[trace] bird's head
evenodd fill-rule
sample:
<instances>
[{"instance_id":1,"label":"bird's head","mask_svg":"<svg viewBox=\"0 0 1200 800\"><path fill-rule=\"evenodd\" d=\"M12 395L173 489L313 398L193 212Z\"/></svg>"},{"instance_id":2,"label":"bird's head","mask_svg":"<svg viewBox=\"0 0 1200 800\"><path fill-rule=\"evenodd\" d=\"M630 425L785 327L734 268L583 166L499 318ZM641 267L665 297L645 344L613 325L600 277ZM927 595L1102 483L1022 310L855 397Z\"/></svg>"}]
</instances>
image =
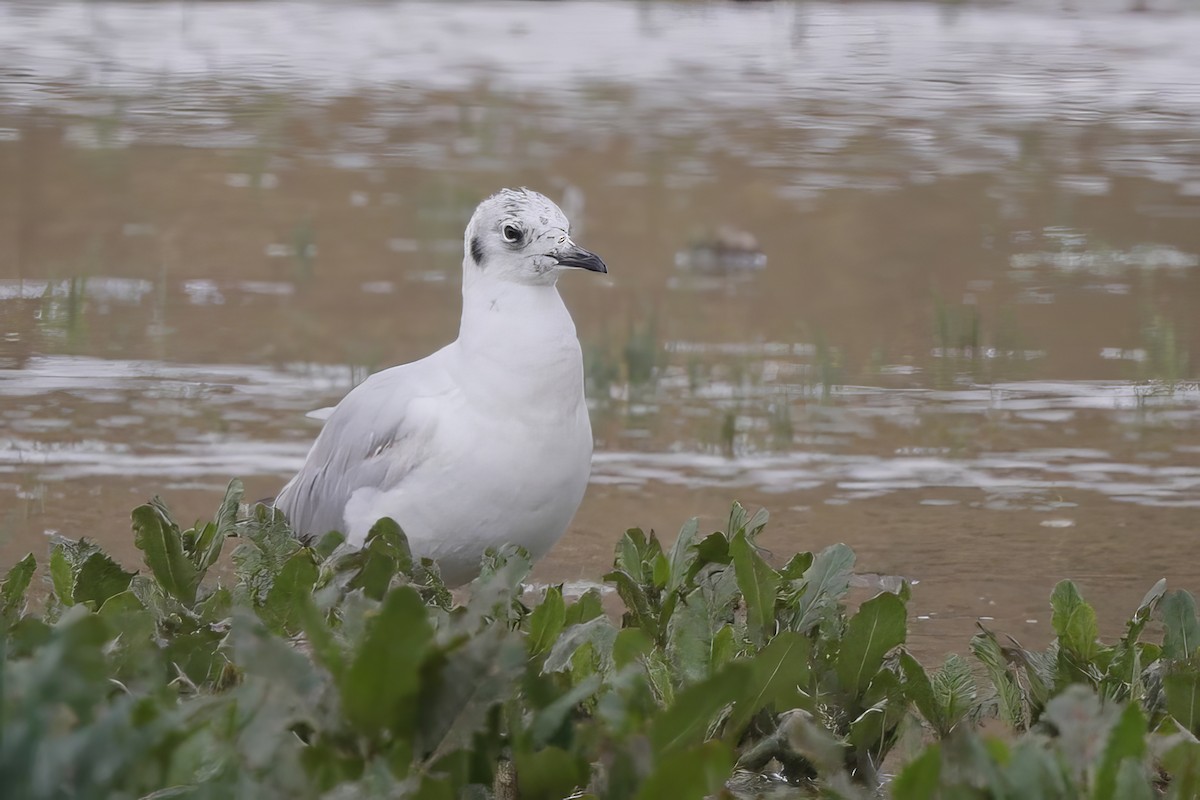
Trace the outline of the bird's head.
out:
<instances>
[{"instance_id":1,"label":"bird's head","mask_svg":"<svg viewBox=\"0 0 1200 800\"><path fill-rule=\"evenodd\" d=\"M464 280L469 283L483 277L516 283L534 285L552 285L565 269L579 269L607 273L607 266L597 255L575 244L569 236L570 224L556 204L542 194L523 188L518 190L504 189L480 203L467 226L464 241Z\"/></svg>"}]
</instances>

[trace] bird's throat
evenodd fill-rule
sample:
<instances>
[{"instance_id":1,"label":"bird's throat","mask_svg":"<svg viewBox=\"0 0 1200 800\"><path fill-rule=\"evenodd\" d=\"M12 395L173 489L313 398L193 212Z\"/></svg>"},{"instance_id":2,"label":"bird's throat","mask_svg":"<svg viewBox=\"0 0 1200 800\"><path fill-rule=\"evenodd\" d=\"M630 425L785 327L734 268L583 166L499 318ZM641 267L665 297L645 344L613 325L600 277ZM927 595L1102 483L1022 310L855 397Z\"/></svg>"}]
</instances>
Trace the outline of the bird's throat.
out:
<instances>
[{"instance_id":1,"label":"bird's throat","mask_svg":"<svg viewBox=\"0 0 1200 800\"><path fill-rule=\"evenodd\" d=\"M464 368L485 379L494 375L497 385L519 387L533 396L550 392L561 395L563 391L582 394L582 359L574 323L555 286L532 286L498 281L491 285L477 283L464 293L463 314L457 343ZM514 383L511 379L516 374L522 379Z\"/></svg>"},{"instance_id":2,"label":"bird's throat","mask_svg":"<svg viewBox=\"0 0 1200 800\"><path fill-rule=\"evenodd\" d=\"M536 348L539 342L554 344L561 338L576 338L574 324L555 285L529 285L498 281L476 283L463 293L463 310L458 340L473 347L487 348L493 345L507 349L523 345Z\"/></svg>"}]
</instances>

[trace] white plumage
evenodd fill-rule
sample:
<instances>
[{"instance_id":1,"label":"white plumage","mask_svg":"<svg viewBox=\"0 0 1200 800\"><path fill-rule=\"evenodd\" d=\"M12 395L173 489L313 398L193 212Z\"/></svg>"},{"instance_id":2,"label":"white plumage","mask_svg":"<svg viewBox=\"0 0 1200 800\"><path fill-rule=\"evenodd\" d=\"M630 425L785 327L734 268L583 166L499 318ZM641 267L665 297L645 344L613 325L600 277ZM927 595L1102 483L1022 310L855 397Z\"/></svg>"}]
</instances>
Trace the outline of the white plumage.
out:
<instances>
[{"instance_id":1,"label":"white plumage","mask_svg":"<svg viewBox=\"0 0 1200 800\"><path fill-rule=\"evenodd\" d=\"M570 241L568 220L554 203L539 193L506 189L479 204L464 235L462 319L458 339L426 358L377 373L352 390L333 410L298 474L283 489L275 501L301 535L341 530L352 544L361 545L371 526L381 517L393 517L405 531L415 554L436 559L449 586L466 582L476 575L486 547L518 543L539 559L563 535L582 499L590 473L592 434L584 397L582 356L574 325L555 285L559 274L570 267L606 273L604 261Z\"/></svg>"}]
</instances>

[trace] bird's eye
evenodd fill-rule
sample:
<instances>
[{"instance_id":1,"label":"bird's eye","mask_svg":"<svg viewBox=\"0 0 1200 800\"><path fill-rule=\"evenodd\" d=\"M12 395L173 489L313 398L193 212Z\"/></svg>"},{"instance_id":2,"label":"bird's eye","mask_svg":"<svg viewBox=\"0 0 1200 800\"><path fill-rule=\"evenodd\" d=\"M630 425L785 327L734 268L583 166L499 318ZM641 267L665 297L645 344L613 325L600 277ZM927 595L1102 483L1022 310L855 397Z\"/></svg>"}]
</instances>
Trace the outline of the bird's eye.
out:
<instances>
[{"instance_id":1,"label":"bird's eye","mask_svg":"<svg viewBox=\"0 0 1200 800\"><path fill-rule=\"evenodd\" d=\"M510 224L505 224L502 229L502 236L504 240L509 243L519 243L521 240L523 235L521 230L515 226Z\"/></svg>"}]
</instances>

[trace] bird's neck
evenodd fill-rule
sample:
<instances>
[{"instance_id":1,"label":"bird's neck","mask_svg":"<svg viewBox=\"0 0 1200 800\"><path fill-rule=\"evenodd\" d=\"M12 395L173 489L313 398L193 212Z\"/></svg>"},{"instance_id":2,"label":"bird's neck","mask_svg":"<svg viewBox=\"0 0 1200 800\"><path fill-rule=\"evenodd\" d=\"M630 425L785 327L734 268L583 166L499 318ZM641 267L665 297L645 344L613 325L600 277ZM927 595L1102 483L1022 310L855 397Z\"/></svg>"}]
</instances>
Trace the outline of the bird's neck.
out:
<instances>
[{"instance_id":1,"label":"bird's neck","mask_svg":"<svg viewBox=\"0 0 1200 800\"><path fill-rule=\"evenodd\" d=\"M495 280L486 282L477 281L463 288L463 310L459 336L460 342L483 346L494 344L507 348L511 345L522 344L536 346L537 342L560 335L575 338L575 327L555 285L530 285Z\"/></svg>"},{"instance_id":2,"label":"bird's neck","mask_svg":"<svg viewBox=\"0 0 1200 800\"><path fill-rule=\"evenodd\" d=\"M582 359L575 326L567 309L554 285L533 286L496 280L475 282L463 289L463 311L458 343L464 366L479 377L497 376L496 384L517 388L533 397L546 396L562 396L561 392L577 390L582 399ZM521 380L511 381L513 374L521 376Z\"/></svg>"}]
</instances>

